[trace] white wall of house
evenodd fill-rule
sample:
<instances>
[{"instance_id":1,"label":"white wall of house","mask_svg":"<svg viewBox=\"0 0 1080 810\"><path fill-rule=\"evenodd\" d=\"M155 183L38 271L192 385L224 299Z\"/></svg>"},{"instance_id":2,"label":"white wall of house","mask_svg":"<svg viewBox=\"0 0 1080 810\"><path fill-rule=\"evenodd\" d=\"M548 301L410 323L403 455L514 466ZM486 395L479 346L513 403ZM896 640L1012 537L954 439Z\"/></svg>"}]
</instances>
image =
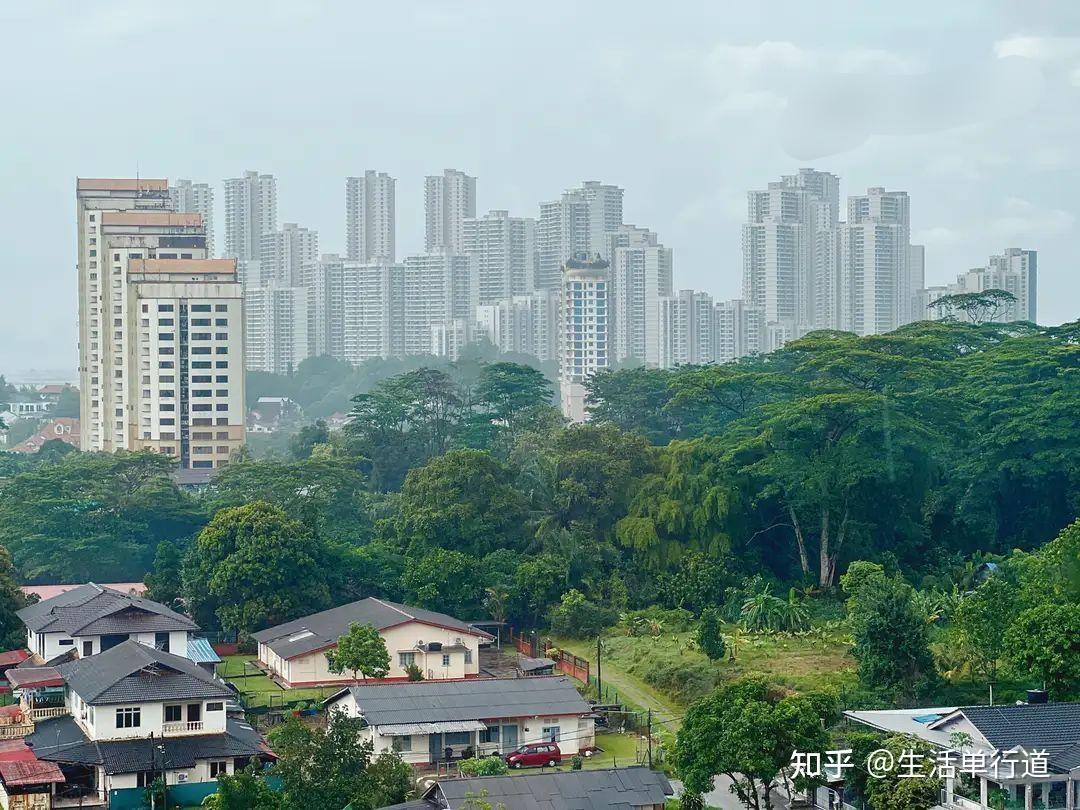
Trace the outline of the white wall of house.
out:
<instances>
[{"instance_id":1,"label":"white wall of house","mask_svg":"<svg viewBox=\"0 0 1080 810\"><path fill-rule=\"evenodd\" d=\"M149 703L138 703L115 705L86 705L76 693L68 689L67 702L68 709L90 739L101 740L148 738L151 732L160 737L165 724L165 706L180 706L181 723L168 723L167 736L178 736L192 734L209 734L224 733L226 726L226 713L223 699L211 700L171 701ZM138 709L138 726L125 727L120 723L117 710ZM188 705L198 705L201 725L189 728L187 723L188 717ZM209 710L207 706L218 706L213 710Z\"/></svg>"},{"instance_id":2,"label":"white wall of house","mask_svg":"<svg viewBox=\"0 0 1080 810\"><path fill-rule=\"evenodd\" d=\"M419 667L427 680L458 679L479 675L479 644L482 637L477 634L437 627L419 622L411 621L380 632L390 655L390 668L387 679L407 679L406 667L410 659ZM291 685L319 683L352 682L351 673L337 674L330 672L325 649L287 660L283 659L262 643L258 647L259 660ZM416 649L418 640L428 644L439 641L444 647L465 647L427 652Z\"/></svg>"},{"instance_id":3,"label":"white wall of house","mask_svg":"<svg viewBox=\"0 0 1080 810\"><path fill-rule=\"evenodd\" d=\"M90 643L91 654L95 655L101 652L101 636L71 636L61 633L46 633L37 634L28 629L28 648L39 655L46 661L71 650L74 646L80 656L84 656L87 650L86 643ZM188 642L190 634L188 631L170 631L168 652L183 657L188 657ZM150 647L155 647L155 633L139 633L128 635L131 639Z\"/></svg>"}]
</instances>

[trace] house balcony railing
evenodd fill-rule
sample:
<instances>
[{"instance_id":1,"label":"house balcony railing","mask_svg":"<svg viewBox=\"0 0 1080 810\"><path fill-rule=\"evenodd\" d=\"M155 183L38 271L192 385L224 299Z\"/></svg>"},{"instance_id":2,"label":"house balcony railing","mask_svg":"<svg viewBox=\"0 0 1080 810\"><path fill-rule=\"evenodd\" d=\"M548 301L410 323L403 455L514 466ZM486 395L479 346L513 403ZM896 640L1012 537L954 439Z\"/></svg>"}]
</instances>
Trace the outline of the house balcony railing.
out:
<instances>
[{"instance_id":1,"label":"house balcony railing","mask_svg":"<svg viewBox=\"0 0 1080 810\"><path fill-rule=\"evenodd\" d=\"M193 733L203 731L204 725L203 721L183 721L179 722L164 723L162 727L162 735L175 734Z\"/></svg>"},{"instance_id":2,"label":"house balcony railing","mask_svg":"<svg viewBox=\"0 0 1080 810\"><path fill-rule=\"evenodd\" d=\"M16 723L0 725L0 740L8 740L21 738L33 732L35 728L34 723Z\"/></svg>"},{"instance_id":3,"label":"house balcony railing","mask_svg":"<svg viewBox=\"0 0 1080 810\"><path fill-rule=\"evenodd\" d=\"M28 710L27 715L31 720L36 721L65 715L69 713L67 707L63 706L54 706L50 707L39 707Z\"/></svg>"}]
</instances>

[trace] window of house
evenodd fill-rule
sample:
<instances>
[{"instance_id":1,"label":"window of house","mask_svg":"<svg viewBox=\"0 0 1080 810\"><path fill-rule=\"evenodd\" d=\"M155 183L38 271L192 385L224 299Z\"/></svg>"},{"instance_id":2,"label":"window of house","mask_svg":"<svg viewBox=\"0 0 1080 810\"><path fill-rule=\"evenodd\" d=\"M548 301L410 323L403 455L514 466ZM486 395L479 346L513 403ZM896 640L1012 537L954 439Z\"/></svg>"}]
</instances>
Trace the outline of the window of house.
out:
<instances>
[{"instance_id":1,"label":"window of house","mask_svg":"<svg viewBox=\"0 0 1080 810\"><path fill-rule=\"evenodd\" d=\"M399 652L399 665L404 669L409 667L415 665L415 653L411 652Z\"/></svg>"},{"instance_id":2,"label":"window of house","mask_svg":"<svg viewBox=\"0 0 1080 810\"><path fill-rule=\"evenodd\" d=\"M88 657L93 655L93 640L84 640L82 643L82 657Z\"/></svg>"},{"instance_id":3,"label":"window of house","mask_svg":"<svg viewBox=\"0 0 1080 810\"><path fill-rule=\"evenodd\" d=\"M485 743L493 743L498 744L500 740L500 726L491 726L480 732L480 742Z\"/></svg>"},{"instance_id":4,"label":"window of house","mask_svg":"<svg viewBox=\"0 0 1080 810\"><path fill-rule=\"evenodd\" d=\"M393 750L397 752L412 752L412 736L394 736L392 744Z\"/></svg>"},{"instance_id":5,"label":"window of house","mask_svg":"<svg viewBox=\"0 0 1080 810\"><path fill-rule=\"evenodd\" d=\"M447 654L442 654L442 665L447 668L450 664L451 655Z\"/></svg>"},{"instance_id":6,"label":"window of house","mask_svg":"<svg viewBox=\"0 0 1080 810\"><path fill-rule=\"evenodd\" d=\"M216 779L223 774L227 774L227 761L209 761L209 771L210 779Z\"/></svg>"},{"instance_id":7,"label":"window of house","mask_svg":"<svg viewBox=\"0 0 1080 810\"><path fill-rule=\"evenodd\" d=\"M206 705L206 712L217 712L224 711L224 702L208 702Z\"/></svg>"},{"instance_id":8,"label":"window of house","mask_svg":"<svg viewBox=\"0 0 1080 810\"><path fill-rule=\"evenodd\" d=\"M116 728L136 728L141 726L141 711L140 707L126 707L116 709Z\"/></svg>"},{"instance_id":9,"label":"window of house","mask_svg":"<svg viewBox=\"0 0 1080 810\"><path fill-rule=\"evenodd\" d=\"M156 649L167 652L169 652L170 648L169 644L170 636L169 632L156 632L154 645ZM170 436L163 436L163 438L173 438Z\"/></svg>"},{"instance_id":10,"label":"window of house","mask_svg":"<svg viewBox=\"0 0 1080 810\"><path fill-rule=\"evenodd\" d=\"M464 660L465 664L472 664L472 650L467 648L464 652Z\"/></svg>"},{"instance_id":11,"label":"window of house","mask_svg":"<svg viewBox=\"0 0 1080 810\"><path fill-rule=\"evenodd\" d=\"M166 723L176 723L182 721L182 705L166 705L164 708L164 719Z\"/></svg>"},{"instance_id":12,"label":"window of house","mask_svg":"<svg viewBox=\"0 0 1080 810\"><path fill-rule=\"evenodd\" d=\"M58 639L58 646L72 646L74 643L74 639Z\"/></svg>"}]
</instances>

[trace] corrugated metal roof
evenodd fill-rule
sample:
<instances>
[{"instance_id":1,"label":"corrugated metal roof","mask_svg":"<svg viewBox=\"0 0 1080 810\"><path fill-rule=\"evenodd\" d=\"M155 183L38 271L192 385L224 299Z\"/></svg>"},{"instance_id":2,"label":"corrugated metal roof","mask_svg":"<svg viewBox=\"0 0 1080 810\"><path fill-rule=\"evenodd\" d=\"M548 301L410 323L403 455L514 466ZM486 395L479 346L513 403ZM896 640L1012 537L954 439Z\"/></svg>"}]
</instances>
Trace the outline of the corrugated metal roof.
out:
<instances>
[{"instance_id":1,"label":"corrugated metal roof","mask_svg":"<svg viewBox=\"0 0 1080 810\"><path fill-rule=\"evenodd\" d=\"M361 685L348 688L361 714L370 725L379 726L406 723L424 723L518 717L584 715L590 712L590 706L578 692L573 682L567 677L536 676L527 678L497 679L480 678L461 681L426 681L381 685Z\"/></svg>"},{"instance_id":2,"label":"corrugated metal roof","mask_svg":"<svg viewBox=\"0 0 1080 810\"><path fill-rule=\"evenodd\" d=\"M389 724L376 727L381 736L409 736L415 734L453 733L485 730L487 726L483 723L476 721L450 721L446 722L422 723Z\"/></svg>"},{"instance_id":3,"label":"corrugated metal roof","mask_svg":"<svg viewBox=\"0 0 1080 810\"><path fill-rule=\"evenodd\" d=\"M220 663L222 659L217 655L208 639L201 637L189 637L188 642L188 652L187 657L196 663Z\"/></svg>"},{"instance_id":4,"label":"corrugated metal roof","mask_svg":"<svg viewBox=\"0 0 1080 810\"><path fill-rule=\"evenodd\" d=\"M530 774L441 780L424 795L431 802L437 796L441 796L451 810L464 806L473 797L482 796L493 806L504 807L508 810L609 810L613 808L629 808L663 804L674 792L670 783L663 774L641 767L534 773Z\"/></svg>"}]
</instances>

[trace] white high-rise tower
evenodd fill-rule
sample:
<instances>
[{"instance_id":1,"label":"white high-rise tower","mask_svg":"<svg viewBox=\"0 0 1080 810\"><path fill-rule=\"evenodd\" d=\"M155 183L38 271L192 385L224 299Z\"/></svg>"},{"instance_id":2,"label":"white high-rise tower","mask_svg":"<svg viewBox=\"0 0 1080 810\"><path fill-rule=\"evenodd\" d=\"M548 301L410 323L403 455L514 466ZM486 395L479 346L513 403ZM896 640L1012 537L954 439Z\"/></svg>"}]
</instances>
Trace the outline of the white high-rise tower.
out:
<instances>
[{"instance_id":1,"label":"white high-rise tower","mask_svg":"<svg viewBox=\"0 0 1080 810\"><path fill-rule=\"evenodd\" d=\"M363 176L346 178L346 257L350 260L368 262L374 260L394 261L396 254L396 226L395 179L384 173L367 170Z\"/></svg>"},{"instance_id":2,"label":"white high-rise tower","mask_svg":"<svg viewBox=\"0 0 1080 810\"><path fill-rule=\"evenodd\" d=\"M169 187L169 196L172 209L179 213L197 213L201 216L206 235L206 245L207 255L211 257L215 255L214 210L214 190L208 183L194 183L186 179L178 179L175 185Z\"/></svg>"},{"instance_id":3,"label":"white high-rise tower","mask_svg":"<svg viewBox=\"0 0 1080 810\"><path fill-rule=\"evenodd\" d=\"M442 175L425 177L425 250L430 253L445 250L461 253L464 249L464 220L476 217L476 178L457 170L445 169Z\"/></svg>"},{"instance_id":4,"label":"white high-rise tower","mask_svg":"<svg viewBox=\"0 0 1080 810\"><path fill-rule=\"evenodd\" d=\"M263 174L253 171L246 171L242 177L224 180L224 204L225 226L224 256L238 260L238 274L246 286L250 277L258 277L257 268L250 267L250 263L259 261L261 257L261 242L263 234L277 231L277 196L276 179L273 175Z\"/></svg>"}]
</instances>

